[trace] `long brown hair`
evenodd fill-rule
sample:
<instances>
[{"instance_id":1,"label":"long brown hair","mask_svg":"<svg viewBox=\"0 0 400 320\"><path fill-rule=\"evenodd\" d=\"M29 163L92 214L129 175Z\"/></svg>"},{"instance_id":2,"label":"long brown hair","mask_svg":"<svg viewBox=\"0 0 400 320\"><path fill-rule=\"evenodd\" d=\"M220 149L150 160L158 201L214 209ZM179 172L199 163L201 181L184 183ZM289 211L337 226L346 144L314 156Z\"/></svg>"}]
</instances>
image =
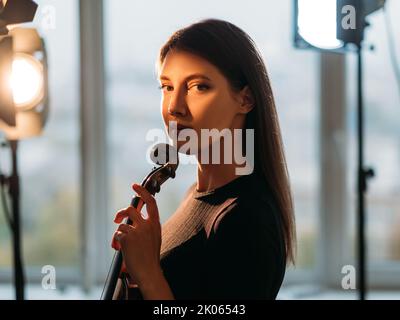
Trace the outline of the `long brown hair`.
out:
<instances>
[{"instance_id":1,"label":"long brown hair","mask_svg":"<svg viewBox=\"0 0 400 320\"><path fill-rule=\"evenodd\" d=\"M157 65L158 69L165 59L168 52L172 49L182 50L202 57L217 67L228 80L233 90L238 91L248 85L254 99L254 107L246 116L245 129L254 129L255 142L254 167L255 172L262 175L271 191L280 211L283 224L283 232L286 248L286 258L294 264L296 241L295 224L293 202L278 117L270 82L264 62L253 40L242 30L233 24L226 21L215 19L205 19L175 32L160 49Z\"/></svg>"}]
</instances>

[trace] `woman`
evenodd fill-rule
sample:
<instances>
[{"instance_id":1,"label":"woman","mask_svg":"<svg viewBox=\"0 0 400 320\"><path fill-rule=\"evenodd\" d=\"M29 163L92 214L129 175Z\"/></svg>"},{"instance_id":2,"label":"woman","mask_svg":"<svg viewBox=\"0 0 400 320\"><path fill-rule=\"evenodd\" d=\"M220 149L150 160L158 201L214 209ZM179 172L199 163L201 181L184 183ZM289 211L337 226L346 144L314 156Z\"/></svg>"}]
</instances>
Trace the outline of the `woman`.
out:
<instances>
[{"instance_id":1,"label":"woman","mask_svg":"<svg viewBox=\"0 0 400 320\"><path fill-rule=\"evenodd\" d=\"M127 271L137 284L144 299L275 299L283 280L287 261L294 262L295 227L291 194L281 135L271 87L264 63L253 42L247 34L230 22L209 18L175 32L161 49L157 66L162 92L162 114L167 130L175 120L179 129L193 130L199 138L201 129L216 129L231 132L242 129L254 129L254 142L246 140L244 133L239 143L223 139L202 139L194 153L198 160L197 181L190 187L178 209L161 228L157 204L154 198L137 183L132 186L134 190L144 201L149 217L144 219L138 209L130 207L118 212L114 222L119 223L128 215L134 222L134 226L120 224L113 238L113 248L122 250ZM210 162L210 155L201 158L218 141L222 151L226 147L232 154L239 144L254 143L250 149L254 154L254 170L246 174L238 174L239 165L237 161ZM177 147L181 147L184 143L178 140Z\"/></svg>"}]
</instances>

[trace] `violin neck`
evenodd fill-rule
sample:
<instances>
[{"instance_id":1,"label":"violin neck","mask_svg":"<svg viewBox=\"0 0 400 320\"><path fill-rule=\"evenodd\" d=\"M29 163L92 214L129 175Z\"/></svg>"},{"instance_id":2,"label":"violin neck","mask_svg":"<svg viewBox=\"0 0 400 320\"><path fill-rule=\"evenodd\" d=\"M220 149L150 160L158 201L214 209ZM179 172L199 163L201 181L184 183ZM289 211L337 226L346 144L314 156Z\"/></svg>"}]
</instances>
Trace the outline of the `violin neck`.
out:
<instances>
[{"instance_id":1,"label":"violin neck","mask_svg":"<svg viewBox=\"0 0 400 320\"><path fill-rule=\"evenodd\" d=\"M110 268L109 275L106 281L103 293L101 300L112 300L116 293L115 291L118 290L117 284L121 271L123 259L121 251L117 251L114 256L114 258Z\"/></svg>"}]
</instances>

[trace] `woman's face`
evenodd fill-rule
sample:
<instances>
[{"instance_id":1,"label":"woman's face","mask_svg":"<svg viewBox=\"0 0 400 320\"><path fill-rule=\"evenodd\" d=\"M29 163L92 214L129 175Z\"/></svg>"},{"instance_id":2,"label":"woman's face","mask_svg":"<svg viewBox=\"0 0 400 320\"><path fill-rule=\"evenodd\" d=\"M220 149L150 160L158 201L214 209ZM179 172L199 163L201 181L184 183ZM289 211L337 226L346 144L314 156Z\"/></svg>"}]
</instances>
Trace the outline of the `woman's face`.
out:
<instances>
[{"instance_id":1,"label":"woman's face","mask_svg":"<svg viewBox=\"0 0 400 320\"><path fill-rule=\"evenodd\" d=\"M224 75L213 65L206 60L196 55L182 51L170 50L159 70L159 79L162 91L161 109L164 122L167 130L169 129L169 121L176 121L179 129L179 125L193 129L197 134L200 140L200 129L217 129L220 131L225 128L230 129L240 129L244 127L245 114L251 109L251 101L249 101L249 92L247 86L239 92L233 91Z\"/></svg>"}]
</instances>

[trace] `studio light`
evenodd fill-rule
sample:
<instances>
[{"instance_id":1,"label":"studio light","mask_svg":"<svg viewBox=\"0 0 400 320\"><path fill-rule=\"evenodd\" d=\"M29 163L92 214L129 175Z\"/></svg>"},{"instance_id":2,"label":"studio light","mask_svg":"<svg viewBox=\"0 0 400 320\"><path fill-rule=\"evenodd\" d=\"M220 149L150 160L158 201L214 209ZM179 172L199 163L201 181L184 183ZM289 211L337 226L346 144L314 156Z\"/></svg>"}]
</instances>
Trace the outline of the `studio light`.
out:
<instances>
[{"instance_id":1,"label":"studio light","mask_svg":"<svg viewBox=\"0 0 400 320\"><path fill-rule=\"evenodd\" d=\"M39 36L35 29L29 29L17 27L9 28L13 25L33 21L38 5L32 0L10 0L6 1L0 0L0 131L4 132L10 148L12 168L10 176L6 176L0 172L0 189L3 199L7 188L10 198L11 208L10 213L7 205L3 201L3 206L12 235L15 294L17 300L23 300L25 280L23 264L20 221L20 182L19 178L17 150L19 139L40 135L46 120L48 111L47 86L47 60L43 41Z\"/></svg>"},{"instance_id":2,"label":"studio light","mask_svg":"<svg viewBox=\"0 0 400 320\"><path fill-rule=\"evenodd\" d=\"M323 49L336 49L343 46L343 42L337 39L336 34L336 0L298 0L296 7L297 12L296 15L296 44L301 47L306 47L310 46Z\"/></svg>"},{"instance_id":3,"label":"studio light","mask_svg":"<svg viewBox=\"0 0 400 320\"><path fill-rule=\"evenodd\" d=\"M8 110L15 114L15 124L10 122L0 121L0 130L4 131L8 140L17 140L37 136L41 134L46 123L48 112L48 84L47 57L44 42L35 29L15 27L10 30L8 36L12 41L12 58L11 65L6 68L9 73L6 78L8 83L3 84L4 88L9 88L12 99L12 106L8 106Z\"/></svg>"},{"instance_id":4,"label":"studio light","mask_svg":"<svg viewBox=\"0 0 400 320\"><path fill-rule=\"evenodd\" d=\"M345 52L348 44L358 45L362 42L364 35L364 31L367 26L366 17L384 6L386 0L294 0L294 46L301 49L307 48L340 52ZM343 18L347 19L346 15L355 21L353 27L342 25Z\"/></svg>"},{"instance_id":5,"label":"studio light","mask_svg":"<svg viewBox=\"0 0 400 320\"><path fill-rule=\"evenodd\" d=\"M374 170L364 165L363 151L364 147L363 72L363 61L362 57L364 34L365 28L370 25L366 20L368 15L384 7L386 0L294 0L294 46L301 49L315 49L321 51L344 53L353 51L357 53L357 159L357 258L357 284L360 300L365 300L367 285L366 275L367 263L366 255L367 249L365 231L365 197L368 179L374 176Z\"/></svg>"}]
</instances>

